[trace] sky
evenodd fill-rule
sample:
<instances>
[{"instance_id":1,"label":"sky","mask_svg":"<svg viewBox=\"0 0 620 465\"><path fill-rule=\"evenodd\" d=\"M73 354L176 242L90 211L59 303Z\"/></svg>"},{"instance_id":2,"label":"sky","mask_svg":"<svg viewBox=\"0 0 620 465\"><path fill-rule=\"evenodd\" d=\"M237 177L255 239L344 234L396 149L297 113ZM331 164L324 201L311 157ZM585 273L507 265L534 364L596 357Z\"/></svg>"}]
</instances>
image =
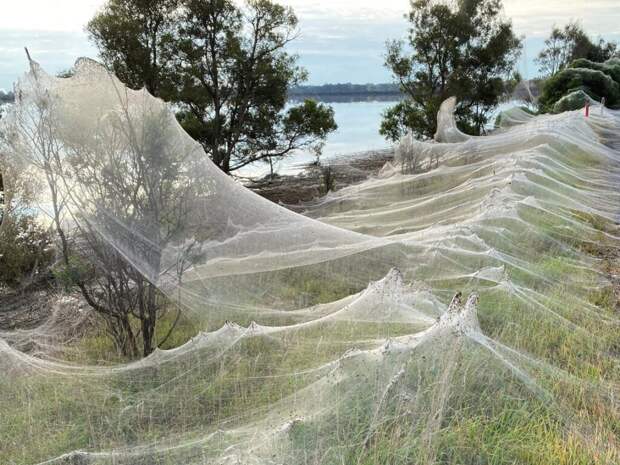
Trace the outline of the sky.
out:
<instances>
[{"instance_id":1,"label":"sky","mask_svg":"<svg viewBox=\"0 0 620 465\"><path fill-rule=\"evenodd\" d=\"M299 19L299 37L290 47L290 51L299 55L301 64L310 72L309 84L316 84L341 82L366 83L391 82L391 75L382 65L386 40L406 37L407 25L404 16L409 7L409 0L279 0L293 7ZM27 67L23 46L27 46L32 56L49 72L58 72L69 68L79 56L97 57L97 53L84 31L84 26L106 0L0 0L0 89L10 89L13 83ZM536 67L533 61L553 25L562 25L571 20L578 20L594 38L603 37L608 40L620 40L620 0L504 0L505 15L512 19L516 33L526 38L524 54L519 63L520 72L529 77L536 76Z\"/></svg>"}]
</instances>

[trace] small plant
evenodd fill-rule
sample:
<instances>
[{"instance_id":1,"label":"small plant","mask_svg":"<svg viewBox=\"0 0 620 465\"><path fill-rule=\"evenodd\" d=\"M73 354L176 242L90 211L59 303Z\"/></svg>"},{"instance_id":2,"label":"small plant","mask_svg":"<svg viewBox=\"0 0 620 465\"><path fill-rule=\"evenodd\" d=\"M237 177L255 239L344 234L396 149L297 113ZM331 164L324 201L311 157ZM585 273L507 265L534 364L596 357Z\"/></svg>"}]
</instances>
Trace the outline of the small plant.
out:
<instances>
[{"instance_id":1,"label":"small plant","mask_svg":"<svg viewBox=\"0 0 620 465\"><path fill-rule=\"evenodd\" d=\"M327 165L327 166L320 166L321 174L321 179L322 183L320 187L320 191L322 195L326 195L330 191L334 190L335 186L335 174L331 166Z\"/></svg>"}]
</instances>

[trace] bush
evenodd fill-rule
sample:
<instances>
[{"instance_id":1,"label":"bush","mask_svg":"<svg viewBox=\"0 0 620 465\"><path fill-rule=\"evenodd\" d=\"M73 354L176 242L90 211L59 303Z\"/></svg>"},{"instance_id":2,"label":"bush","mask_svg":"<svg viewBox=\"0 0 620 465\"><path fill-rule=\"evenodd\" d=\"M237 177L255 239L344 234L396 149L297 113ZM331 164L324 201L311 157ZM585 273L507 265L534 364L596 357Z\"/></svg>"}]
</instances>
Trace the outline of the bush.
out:
<instances>
[{"instance_id":1,"label":"bush","mask_svg":"<svg viewBox=\"0 0 620 465\"><path fill-rule=\"evenodd\" d=\"M568 68L550 78L545 82L540 100L542 107L548 111L552 109L553 105L566 95L579 90L583 91L592 98L600 101L604 96L608 105L612 106L620 103L620 85L616 82L608 75L601 71L592 69L582 68Z\"/></svg>"},{"instance_id":2,"label":"bush","mask_svg":"<svg viewBox=\"0 0 620 465\"><path fill-rule=\"evenodd\" d=\"M588 94L582 90L577 90L566 95L556 102L553 107L553 113L559 113L567 111L572 111L580 109L584 107L587 101L591 101L592 100Z\"/></svg>"},{"instance_id":3,"label":"bush","mask_svg":"<svg viewBox=\"0 0 620 465\"><path fill-rule=\"evenodd\" d=\"M48 266L53 258L52 240L49 234L36 220L33 215L21 215L17 217L5 217L0 226L0 281L10 286L18 285L24 276L36 273Z\"/></svg>"},{"instance_id":4,"label":"bush","mask_svg":"<svg viewBox=\"0 0 620 465\"><path fill-rule=\"evenodd\" d=\"M73 251L70 251L70 254L68 258L68 265L66 265L64 261L61 261L52 268L52 273L55 280L65 291L69 292L76 289L79 282L88 282L95 278L95 271L92 266L88 263L86 259Z\"/></svg>"},{"instance_id":5,"label":"bush","mask_svg":"<svg viewBox=\"0 0 620 465\"><path fill-rule=\"evenodd\" d=\"M600 71L609 76L617 83L620 85L620 59L611 59L603 63L599 63L588 60L584 58L573 61L569 66L569 68L582 68L595 70Z\"/></svg>"}]
</instances>

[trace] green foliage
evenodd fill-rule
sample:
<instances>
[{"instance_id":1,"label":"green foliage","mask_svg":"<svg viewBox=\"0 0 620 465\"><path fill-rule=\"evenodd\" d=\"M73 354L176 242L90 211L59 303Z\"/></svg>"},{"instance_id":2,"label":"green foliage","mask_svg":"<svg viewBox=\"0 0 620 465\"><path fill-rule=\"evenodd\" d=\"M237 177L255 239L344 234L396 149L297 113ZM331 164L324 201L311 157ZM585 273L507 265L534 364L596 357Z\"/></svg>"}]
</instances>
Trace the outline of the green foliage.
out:
<instances>
[{"instance_id":1,"label":"green foliage","mask_svg":"<svg viewBox=\"0 0 620 465\"><path fill-rule=\"evenodd\" d=\"M545 47L539 54L536 60L539 65L539 70L543 75L552 76L559 72L575 60L581 59L585 59L596 62L601 62L613 57L617 49L617 44L614 42L606 42L602 39L599 39L598 43L594 43L585 32L578 22L570 22L561 29L554 26L550 35L545 41Z\"/></svg>"},{"instance_id":2,"label":"green foliage","mask_svg":"<svg viewBox=\"0 0 620 465\"><path fill-rule=\"evenodd\" d=\"M553 106L553 113L559 113L567 111L572 111L584 108L586 102L590 101L591 97L582 89L571 92L564 96L556 102Z\"/></svg>"},{"instance_id":3,"label":"green foliage","mask_svg":"<svg viewBox=\"0 0 620 465\"><path fill-rule=\"evenodd\" d=\"M334 110L330 107L311 99L306 99L302 104L291 108L286 112L283 121L283 127L286 133L315 133L320 139L325 139L329 133L337 129L337 125L334 120Z\"/></svg>"},{"instance_id":4,"label":"green foliage","mask_svg":"<svg viewBox=\"0 0 620 465\"><path fill-rule=\"evenodd\" d=\"M285 47L295 36L297 19L291 9L266 0L252 0L243 8L229 0L158 0L154 2L139 0L110 0L102 11L88 24L88 29L104 60L129 87L145 87L153 94L176 104L179 120L188 133L201 144L217 166L227 173L259 160L283 157L300 148L312 148L336 128L331 108L307 102L285 111L288 89L305 81L307 73L297 65L297 57L286 52Z\"/></svg>"},{"instance_id":5,"label":"green foliage","mask_svg":"<svg viewBox=\"0 0 620 465\"><path fill-rule=\"evenodd\" d=\"M603 101L601 97L605 97L605 104L611 106L620 104L620 59L613 58L601 63L592 61L584 58L580 58L570 63L567 68L548 80L544 85L541 103L556 113L583 108L587 99L592 98ZM601 73L611 79L603 78L597 73ZM565 93L562 97L555 101L560 93Z\"/></svg>"},{"instance_id":6,"label":"green foliage","mask_svg":"<svg viewBox=\"0 0 620 465\"><path fill-rule=\"evenodd\" d=\"M418 136L430 139L437 127L430 124L436 116L440 102L435 101L429 102L425 108L417 104L410 100L402 100L393 106L386 109L383 113L379 133L391 141L397 142L406 132L411 127Z\"/></svg>"},{"instance_id":7,"label":"green foliage","mask_svg":"<svg viewBox=\"0 0 620 465\"><path fill-rule=\"evenodd\" d=\"M608 105L615 105L620 103L620 85L616 82L608 75L598 70L583 68L568 68L553 76L545 82L539 102L543 109L548 111L552 109L554 104L567 94L581 90L596 100L600 100L604 96Z\"/></svg>"},{"instance_id":8,"label":"green foliage","mask_svg":"<svg viewBox=\"0 0 620 465\"><path fill-rule=\"evenodd\" d=\"M98 48L101 58L114 72L119 79L132 88L145 88L153 94L165 98L169 95L169 89L165 80L167 63L164 56L160 53L172 40L174 19L172 15L180 3L176 0L108 0L101 11L88 23L87 28L91 39Z\"/></svg>"},{"instance_id":9,"label":"green foliage","mask_svg":"<svg viewBox=\"0 0 620 465\"><path fill-rule=\"evenodd\" d=\"M516 91L520 83L521 83L525 80L522 75L519 71L515 70L508 78L504 80L504 95L513 95Z\"/></svg>"},{"instance_id":10,"label":"green foliage","mask_svg":"<svg viewBox=\"0 0 620 465\"><path fill-rule=\"evenodd\" d=\"M505 90L504 80L509 78L521 48L521 41L514 34L511 23L502 18L502 2L498 0L469 0L458 2L455 7L430 0L417 0L412 2L409 17L411 28L408 40L412 53L406 53L402 40L388 43L386 63L408 99L385 111L380 133L393 142L410 130L419 138L431 138L436 130L436 116L440 105L447 97L456 96L459 102L456 113L459 126L464 130L476 134L480 133L487 121L489 114L498 103Z\"/></svg>"},{"instance_id":11,"label":"green foliage","mask_svg":"<svg viewBox=\"0 0 620 465\"><path fill-rule=\"evenodd\" d=\"M620 85L620 59L616 58L613 58L601 63L582 58L583 59L578 59L569 64L569 68L580 68L591 69L600 71L609 76L617 83Z\"/></svg>"},{"instance_id":12,"label":"green foliage","mask_svg":"<svg viewBox=\"0 0 620 465\"><path fill-rule=\"evenodd\" d=\"M57 283L66 291L75 290L79 283L90 281L94 276L94 269L89 263L77 254L71 254L68 258L68 265L64 261L52 268L53 275Z\"/></svg>"},{"instance_id":13,"label":"green foliage","mask_svg":"<svg viewBox=\"0 0 620 465\"><path fill-rule=\"evenodd\" d=\"M16 217L11 216L3 218L0 227L0 282L10 285L17 285L26 276L44 269L53 260L53 252L50 235L37 221L33 215L21 215Z\"/></svg>"}]
</instances>

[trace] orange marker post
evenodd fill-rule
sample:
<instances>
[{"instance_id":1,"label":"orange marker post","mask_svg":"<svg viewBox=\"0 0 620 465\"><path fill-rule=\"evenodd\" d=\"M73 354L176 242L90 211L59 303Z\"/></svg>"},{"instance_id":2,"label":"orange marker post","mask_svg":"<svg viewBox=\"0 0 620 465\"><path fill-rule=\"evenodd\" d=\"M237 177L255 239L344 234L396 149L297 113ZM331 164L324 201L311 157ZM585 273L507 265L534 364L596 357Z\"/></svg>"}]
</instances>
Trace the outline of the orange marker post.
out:
<instances>
[{"instance_id":1,"label":"orange marker post","mask_svg":"<svg viewBox=\"0 0 620 465\"><path fill-rule=\"evenodd\" d=\"M589 117L590 108L590 104L588 100L585 105L585 117Z\"/></svg>"}]
</instances>

